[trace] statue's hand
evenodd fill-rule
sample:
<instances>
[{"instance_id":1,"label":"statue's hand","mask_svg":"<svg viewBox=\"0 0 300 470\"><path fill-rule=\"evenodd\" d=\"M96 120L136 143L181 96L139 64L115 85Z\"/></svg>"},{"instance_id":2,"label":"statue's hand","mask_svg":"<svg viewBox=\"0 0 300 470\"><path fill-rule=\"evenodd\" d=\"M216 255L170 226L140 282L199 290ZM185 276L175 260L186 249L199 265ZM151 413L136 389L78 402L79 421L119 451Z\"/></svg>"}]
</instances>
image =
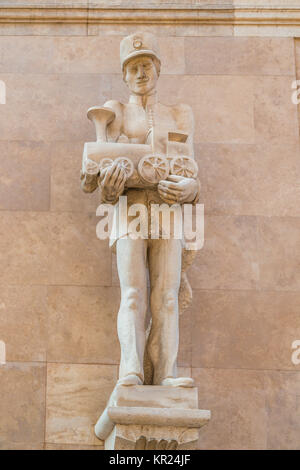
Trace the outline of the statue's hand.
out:
<instances>
[{"instance_id":1,"label":"statue's hand","mask_svg":"<svg viewBox=\"0 0 300 470\"><path fill-rule=\"evenodd\" d=\"M97 180L99 171L99 167L96 162L93 161L88 159L85 164L85 171L81 170L81 187L84 192L89 193L93 192L98 187Z\"/></svg>"},{"instance_id":2,"label":"statue's hand","mask_svg":"<svg viewBox=\"0 0 300 470\"><path fill-rule=\"evenodd\" d=\"M101 172L99 179L99 184L101 191L102 199L107 202L115 202L119 195L123 192L126 180L126 173L124 169L117 163L119 162L115 162L106 170Z\"/></svg>"},{"instance_id":3,"label":"statue's hand","mask_svg":"<svg viewBox=\"0 0 300 470\"><path fill-rule=\"evenodd\" d=\"M181 204L193 201L197 195L198 187L198 182L194 179L176 175L169 175L167 180L161 180L158 185L158 191L160 196L163 200L169 204L173 204L177 203Z\"/></svg>"}]
</instances>

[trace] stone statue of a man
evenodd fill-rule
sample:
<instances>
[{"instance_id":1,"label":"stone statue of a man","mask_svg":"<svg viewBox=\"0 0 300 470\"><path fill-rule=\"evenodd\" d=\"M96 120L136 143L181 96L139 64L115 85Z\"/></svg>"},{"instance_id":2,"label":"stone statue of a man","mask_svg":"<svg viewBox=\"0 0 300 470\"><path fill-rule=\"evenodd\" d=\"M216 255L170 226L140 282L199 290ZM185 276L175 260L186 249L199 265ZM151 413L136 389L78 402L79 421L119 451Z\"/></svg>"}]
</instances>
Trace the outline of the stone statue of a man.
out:
<instances>
[{"instance_id":1,"label":"stone statue of a man","mask_svg":"<svg viewBox=\"0 0 300 470\"><path fill-rule=\"evenodd\" d=\"M179 303L178 299L180 286L185 300L190 292L188 283L184 271L188 262L183 261L185 252L184 239L171 238L167 239L131 238L126 226L119 225L113 227L110 244L116 246L117 264L121 290L121 301L118 317L118 333L121 349L121 359L118 384L130 386L145 384L188 387L193 387L193 379L186 377L177 377L176 368L179 334ZM160 73L160 55L156 39L151 33L137 33L122 39L120 53L123 78L130 91L130 98L127 104L112 100L105 103L104 107L112 112L113 118L107 125L107 143L141 144L152 145L152 151L167 159L167 147L172 135L185 135L187 145L193 159L193 113L188 105L165 106L157 101L156 86ZM168 175L154 185L141 178L136 170L132 178L133 183L129 188L125 169L117 160L104 171L94 175L82 174L82 188L89 193L99 187L101 194L101 202L114 204L117 212L119 196L127 195L127 211L135 202L146 206L150 217L151 204L171 204L197 203L200 186L196 177L190 177L173 174ZM150 294L151 328L147 328L148 295L147 280L147 271L149 272ZM145 381L144 360L146 356L151 373Z\"/></svg>"}]
</instances>

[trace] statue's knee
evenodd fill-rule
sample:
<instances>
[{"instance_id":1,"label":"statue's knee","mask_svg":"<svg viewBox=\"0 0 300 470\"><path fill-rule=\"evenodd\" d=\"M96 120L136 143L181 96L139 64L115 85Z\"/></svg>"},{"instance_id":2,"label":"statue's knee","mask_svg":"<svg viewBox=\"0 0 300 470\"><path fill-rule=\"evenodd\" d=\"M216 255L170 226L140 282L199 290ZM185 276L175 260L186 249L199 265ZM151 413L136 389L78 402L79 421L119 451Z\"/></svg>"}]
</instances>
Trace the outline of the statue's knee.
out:
<instances>
[{"instance_id":1,"label":"statue's knee","mask_svg":"<svg viewBox=\"0 0 300 470\"><path fill-rule=\"evenodd\" d=\"M178 295L176 291L172 289L165 292L164 297L164 306L166 310L168 313L172 313L177 311L178 297Z\"/></svg>"},{"instance_id":2,"label":"statue's knee","mask_svg":"<svg viewBox=\"0 0 300 470\"><path fill-rule=\"evenodd\" d=\"M136 312L144 309L145 300L144 298L144 294L142 290L143 289L134 288L131 288L127 289L123 296L122 303L126 308L134 312Z\"/></svg>"},{"instance_id":3,"label":"statue's knee","mask_svg":"<svg viewBox=\"0 0 300 470\"><path fill-rule=\"evenodd\" d=\"M178 303L178 291L175 289L169 289L165 290L156 290L152 292L151 297L151 309L157 311L161 311L161 310L165 311L169 313L177 313Z\"/></svg>"}]
</instances>

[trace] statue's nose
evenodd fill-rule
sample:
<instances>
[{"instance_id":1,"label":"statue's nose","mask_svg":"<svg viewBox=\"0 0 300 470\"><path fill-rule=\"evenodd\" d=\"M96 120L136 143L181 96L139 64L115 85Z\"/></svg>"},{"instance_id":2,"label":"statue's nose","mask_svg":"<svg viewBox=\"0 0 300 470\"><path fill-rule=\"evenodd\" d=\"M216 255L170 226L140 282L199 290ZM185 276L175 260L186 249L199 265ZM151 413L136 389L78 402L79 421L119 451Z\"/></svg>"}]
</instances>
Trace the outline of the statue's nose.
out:
<instances>
[{"instance_id":1,"label":"statue's nose","mask_svg":"<svg viewBox=\"0 0 300 470\"><path fill-rule=\"evenodd\" d=\"M144 78L146 76L145 73L144 67L142 65L138 67L138 76L139 80L140 78Z\"/></svg>"}]
</instances>

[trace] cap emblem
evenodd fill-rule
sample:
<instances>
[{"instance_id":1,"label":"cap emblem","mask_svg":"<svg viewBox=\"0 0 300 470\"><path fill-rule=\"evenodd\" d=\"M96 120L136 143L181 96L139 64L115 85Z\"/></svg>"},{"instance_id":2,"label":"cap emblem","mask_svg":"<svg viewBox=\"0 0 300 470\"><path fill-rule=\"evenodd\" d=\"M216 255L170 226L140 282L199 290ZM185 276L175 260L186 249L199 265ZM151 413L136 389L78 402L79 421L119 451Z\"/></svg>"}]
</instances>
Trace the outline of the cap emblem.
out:
<instances>
[{"instance_id":1,"label":"cap emblem","mask_svg":"<svg viewBox=\"0 0 300 470\"><path fill-rule=\"evenodd\" d=\"M139 49L142 47L142 42L141 38L135 38L133 41L133 45L134 49L138 50Z\"/></svg>"}]
</instances>

